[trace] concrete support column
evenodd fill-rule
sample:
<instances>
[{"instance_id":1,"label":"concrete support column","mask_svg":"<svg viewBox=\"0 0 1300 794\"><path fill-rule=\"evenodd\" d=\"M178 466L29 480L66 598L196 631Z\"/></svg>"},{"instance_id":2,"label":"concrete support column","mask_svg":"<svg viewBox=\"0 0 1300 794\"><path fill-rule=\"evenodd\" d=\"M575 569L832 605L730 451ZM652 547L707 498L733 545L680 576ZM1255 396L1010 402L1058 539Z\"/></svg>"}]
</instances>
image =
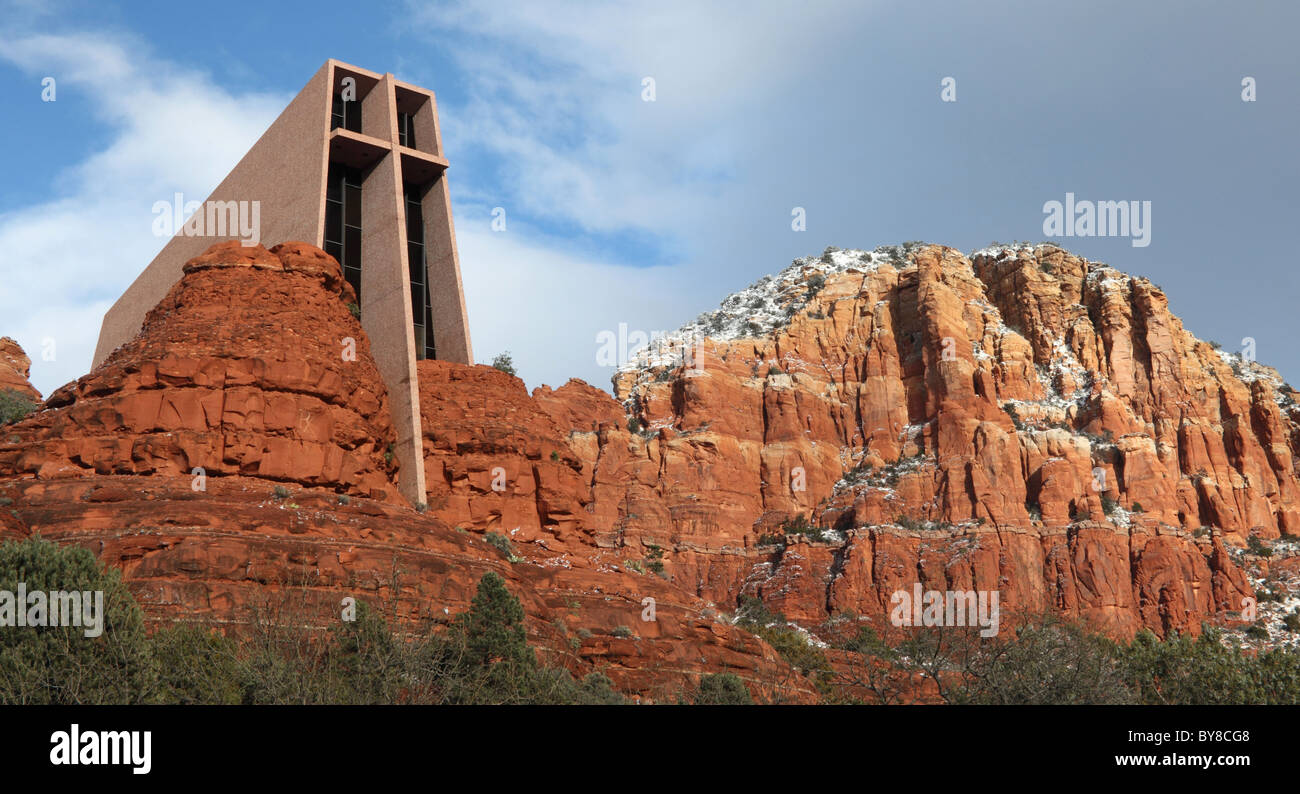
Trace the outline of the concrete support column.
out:
<instances>
[{"instance_id":1,"label":"concrete support column","mask_svg":"<svg viewBox=\"0 0 1300 794\"><path fill-rule=\"evenodd\" d=\"M408 267L405 210L399 156L391 150L368 174L362 186L361 305L362 325L370 340L372 354L387 387L391 412L397 435L395 455L400 467L399 481L402 495L414 504L426 501L422 434ZM394 91L391 75L386 75L366 102L385 102L389 109L389 118L395 118Z\"/></svg>"},{"instance_id":2,"label":"concrete support column","mask_svg":"<svg viewBox=\"0 0 1300 794\"><path fill-rule=\"evenodd\" d=\"M470 337L446 173L443 172L425 194L421 203L425 223L426 257L426 282L428 286L433 317L437 359L472 365L474 361Z\"/></svg>"}]
</instances>

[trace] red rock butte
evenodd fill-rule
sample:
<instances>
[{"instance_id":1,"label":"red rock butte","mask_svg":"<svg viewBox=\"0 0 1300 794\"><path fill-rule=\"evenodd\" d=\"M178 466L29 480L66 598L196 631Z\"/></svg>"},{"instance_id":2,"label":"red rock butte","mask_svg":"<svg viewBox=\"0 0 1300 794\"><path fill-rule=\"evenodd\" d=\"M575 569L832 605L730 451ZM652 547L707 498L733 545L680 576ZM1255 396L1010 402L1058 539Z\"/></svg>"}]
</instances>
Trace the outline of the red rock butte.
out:
<instances>
[{"instance_id":1,"label":"red rock butte","mask_svg":"<svg viewBox=\"0 0 1300 794\"><path fill-rule=\"evenodd\" d=\"M426 358L416 363L424 510L399 497L407 470L395 458L394 403L365 328L348 309L355 292L334 258L307 242L248 248L227 241L182 264L182 277L145 317L139 334L81 379L53 392L38 412L0 430L0 538L42 537L84 545L121 570L151 620L239 626L265 601L299 593L327 607L347 595L377 602L401 620L441 622L465 608L483 571L498 570L525 607L531 641L576 672L601 669L625 692L653 699L673 698L706 672L734 671L756 691L814 700L815 686L729 617L750 596L821 637L848 619L885 627L896 590L998 591L1004 614L1051 612L1091 622L1114 634L1199 632L1202 622L1240 626L1243 600L1255 594L1240 548L1249 540L1300 536L1300 415L1293 390L1269 367L1220 351L1182 328L1159 286L1049 245L988 248L968 256L938 245L827 253L804 259L736 294L615 375L613 396L577 380L528 392L519 379L489 367ZM340 357L337 339L355 339L355 357ZM642 619L648 598L658 614Z\"/></svg>"}]
</instances>

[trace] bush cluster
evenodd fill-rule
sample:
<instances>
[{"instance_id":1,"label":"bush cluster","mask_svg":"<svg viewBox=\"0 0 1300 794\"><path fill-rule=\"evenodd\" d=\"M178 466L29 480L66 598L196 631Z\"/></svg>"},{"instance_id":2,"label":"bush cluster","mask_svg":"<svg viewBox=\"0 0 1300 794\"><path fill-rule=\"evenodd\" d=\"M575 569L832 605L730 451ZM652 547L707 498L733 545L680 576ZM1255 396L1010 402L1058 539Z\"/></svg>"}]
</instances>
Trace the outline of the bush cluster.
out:
<instances>
[{"instance_id":1,"label":"bush cluster","mask_svg":"<svg viewBox=\"0 0 1300 794\"><path fill-rule=\"evenodd\" d=\"M996 638L980 638L976 629L954 628L914 629L885 640L869 627L862 627L836 646L855 653L857 661L836 673L831 688L841 702L905 703L921 700L950 703L1003 704L1198 704L1300 704L1300 654L1280 648L1256 653L1232 642L1219 630L1205 625L1199 637L1175 634L1162 641L1145 629L1129 643L1116 642L1080 624L1047 615L1025 620L1012 631Z\"/></svg>"},{"instance_id":2,"label":"bush cluster","mask_svg":"<svg viewBox=\"0 0 1300 794\"><path fill-rule=\"evenodd\" d=\"M103 635L89 639L79 627L0 631L0 704L123 704L146 703L201 704L603 704L624 702L605 676L594 672L578 682L565 670L542 665L526 640L523 608L500 576L490 571L482 576L469 610L455 617L444 631L423 633L396 632L364 602L357 601L354 618L315 631L293 610L257 609L245 633L233 638L197 626L177 625L146 634L140 609L123 584L117 570L103 566L90 551L34 539L0 544L0 589L14 590L21 581L31 590L104 590L106 616Z\"/></svg>"},{"instance_id":3,"label":"bush cluster","mask_svg":"<svg viewBox=\"0 0 1300 794\"><path fill-rule=\"evenodd\" d=\"M35 404L21 393L11 389L0 390L0 426L20 421L35 410Z\"/></svg>"}]
</instances>

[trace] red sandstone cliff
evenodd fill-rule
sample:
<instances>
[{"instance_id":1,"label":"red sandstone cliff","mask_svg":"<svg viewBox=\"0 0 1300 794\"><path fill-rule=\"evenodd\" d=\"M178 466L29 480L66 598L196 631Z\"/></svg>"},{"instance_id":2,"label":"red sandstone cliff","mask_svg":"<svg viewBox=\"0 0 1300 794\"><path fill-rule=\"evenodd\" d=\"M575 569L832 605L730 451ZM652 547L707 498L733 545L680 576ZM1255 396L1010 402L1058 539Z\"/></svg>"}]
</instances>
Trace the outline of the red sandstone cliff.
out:
<instances>
[{"instance_id":1,"label":"red sandstone cliff","mask_svg":"<svg viewBox=\"0 0 1300 794\"><path fill-rule=\"evenodd\" d=\"M1012 610L1052 610L1104 621L1123 634L1140 629L1198 631L1201 622L1234 614L1252 590L1226 550L1253 532L1265 538L1297 533L1297 414L1291 392L1271 369L1217 352L1182 329L1157 287L1050 246L990 249L969 260L953 249L931 246L870 252L833 251L757 283L615 376L616 401L578 381L525 398L521 383L491 372L467 373L436 361L420 365L431 509L449 522L511 531L544 554L588 557L601 566L660 560L670 581L715 603L733 605L740 594L755 595L808 626L838 614L883 615L891 593L919 581L928 589L997 589ZM798 515L828 531L781 538L780 524ZM492 395L479 411L461 412L470 395ZM503 489L492 489L492 471L506 472Z\"/></svg>"},{"instance_id":2,"label":"red sandstone cliff","mask_svg":"<svg viewBox=\"0 0 1300 794\"><path fill-rule=\"evenodd\" d=\"M39 401L42 395L29 383L30 371L30 359L16 341L8 337L0 337L0 392L13 391L33 401Z\"/></svg>"},{"instance_id":3,"label":"red sandstone cliff","mask_svg":"<svg viewBox=\"0 0 1300 794\"><path fill-rule=\"evenodd\" d=\"M187 264L184 277L149 316L140 335L88 375L54 393L41 411L0 435L0 536L42 535L86 545L122 569L152 618L241 623L258 604L293 590L327 605L345 595L377 599L401 619L440 621L465 608L482 571L499 570L525 605L533 640L574 669L604 668L625 692L668 697L705 671L732 670L759 687L781 679L791 698L809 697L812 689L765 644L728 620L741 595L756 596L813 631L832 617L885 618L891 592L920 583L927 589L999 590L1004 610L1049 610L1100 620L1122 635L1145 625L1162 633L1233 617L1252 588L1229 551L1248 536L1300 535L1296 466L1300 424L1292 393L1270 369L1222 354L1185 332L1157 287L1052 247L988 249L968 258L940 246L826 252L744 290L615 377L616 399L579 381L527 393L522 382L491 367L419 362L428 511L421 513L398 498L387 397L335 262L313 247L294 242L271 250L219 245ZM482 542L487 531L510 539L516 559ZM810 520L809 533L782 531L793 516ZM655 599L657 620L640 620L646 598ZM355 340L355 360L341 354Z\"/></svg>"}]
</instances>

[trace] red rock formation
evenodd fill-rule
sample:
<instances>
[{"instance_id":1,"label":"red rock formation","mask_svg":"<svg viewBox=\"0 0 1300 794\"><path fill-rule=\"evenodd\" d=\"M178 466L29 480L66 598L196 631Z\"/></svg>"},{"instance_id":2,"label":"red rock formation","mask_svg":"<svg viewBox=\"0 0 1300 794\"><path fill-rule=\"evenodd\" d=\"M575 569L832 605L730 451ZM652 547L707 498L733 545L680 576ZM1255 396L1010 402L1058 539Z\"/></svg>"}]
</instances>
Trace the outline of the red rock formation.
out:
<instances>
[{"instance_id":1,"label":"red rock formation","mask_svg":"<svg viewBox=\"0 0 1300 794\"><path fill-rule=\"evenodd\" d=\"M233 242L218 244L185 265L185 276L147 317L140 336L116 351L95 371L55 391L46 402L46 410L25 422L21 442L0 447L0 470L45 478L99 474L188 474L201 467L209 478L239 474L381 498L396 493L391 456L384 453L395 438L382 384L360 325L345 305L356 299L327 254L299 242L278 246L274 252ZM355 339L355 361L343 356Z\"/></svg>"},{"instance_id":2,"label":"red rock formation","mask_svg":"<svg viewBox=\"0 0 1300 794\"><path fill-rule=\"evenodd\" d=\"M420 513L396 499L387 398L336 263L311 245L287 244L271 250L218 245L186 265L184 278L149 316L140 336L0 438L1 535L40 534L89 546L122 569L153 618L243 623L260 600L307 591L325 608L342 595L372 596L404 621L442 620L464 608L482 571L500 570L524 603L533 640L576 670L605 669L623 690L658 699L675 697L703 672L736 671L758 688L806 699L813 689L766 645L728 620L742 596L755 596L811 630L846 614L883 622L898 589L996 590L1010 612L1049 610L1096 621L1117 633L1197 631L1202 621L1228 618L1253 591L1226 548L1249 536L1300 535L1296 456L1300 451L1300 413L1273 370L1220 354L1184 331L1156 287L1049 246L981 251L971 259L939 246L867 253L830 251L747 289L614 379L616 399L579 381L527 393L521 381L489 367L419 362L428 511ZM510 556L483 541L489 531L510 540ZM206 490L193 490L195 467L204 468ZM340 355L348 337L355 341L355 361ZM657 620L641 620L651 598Z\"/></svg>"},{"instance_id":3,"label":"red rock formation","mask_svg":"<svg viewBox=\"0 0 1300 794\"><path fill-rule=\"evenodd\" d=\"M0 392L13 391L33 401L39 401L42 395L29 383L30 371L30 360L20 345L14 340L8 337L0 337Z\"/></svg>"},{"instance_id":4,"label":"red rock formation","mask_svg":"<svg viewBox=\"0 0 1300 794\"><path fill-rule=\"evenodd\" d=\"M529 469L505 454L457 460L426 442L426 452L469 484L464 502L514 500L513 524L530 539L539 527L562 526L547 543L574 555L574 539L593 545L594 559L642 559L666 549L661 561L671 581L717 604L734 604L740 594L756 595L807 625L847 612L881 616L893 591L919 581L928 589L997 589L1013 610L1055 610L1105 621L1123 635L1145 627L1196 632L1202 620L1239 609L1250 588L1221 545L1295 532L1297 414L1275 372L1250 362L1230 361L1184 332L1155 287L1049 246L983 251L972 262L951 249L934 246L907 252L830 252L751 288L699 326L690 367L661 350L662 364L626 368L614 378L618 403L579 383L534 392L534 401L556 424L526 420L545 436L524 459L567 439L585 482L557 514L532 507L538 478L525 475L513 497L488 494L489 468ZM833 530L823 541L756 545L794 515ZM421 374L426 417L464 398ZM524 417L533 411L519 389L492 402L505 415ZM486 527L482 517L449 504L442 514L449 522ZM620 401L631 406L633 428L629 431ZM773 328L743 326L765 316ZM1216 531L1192 537L1203 524Z\"/></svg>"}]
</instances>

